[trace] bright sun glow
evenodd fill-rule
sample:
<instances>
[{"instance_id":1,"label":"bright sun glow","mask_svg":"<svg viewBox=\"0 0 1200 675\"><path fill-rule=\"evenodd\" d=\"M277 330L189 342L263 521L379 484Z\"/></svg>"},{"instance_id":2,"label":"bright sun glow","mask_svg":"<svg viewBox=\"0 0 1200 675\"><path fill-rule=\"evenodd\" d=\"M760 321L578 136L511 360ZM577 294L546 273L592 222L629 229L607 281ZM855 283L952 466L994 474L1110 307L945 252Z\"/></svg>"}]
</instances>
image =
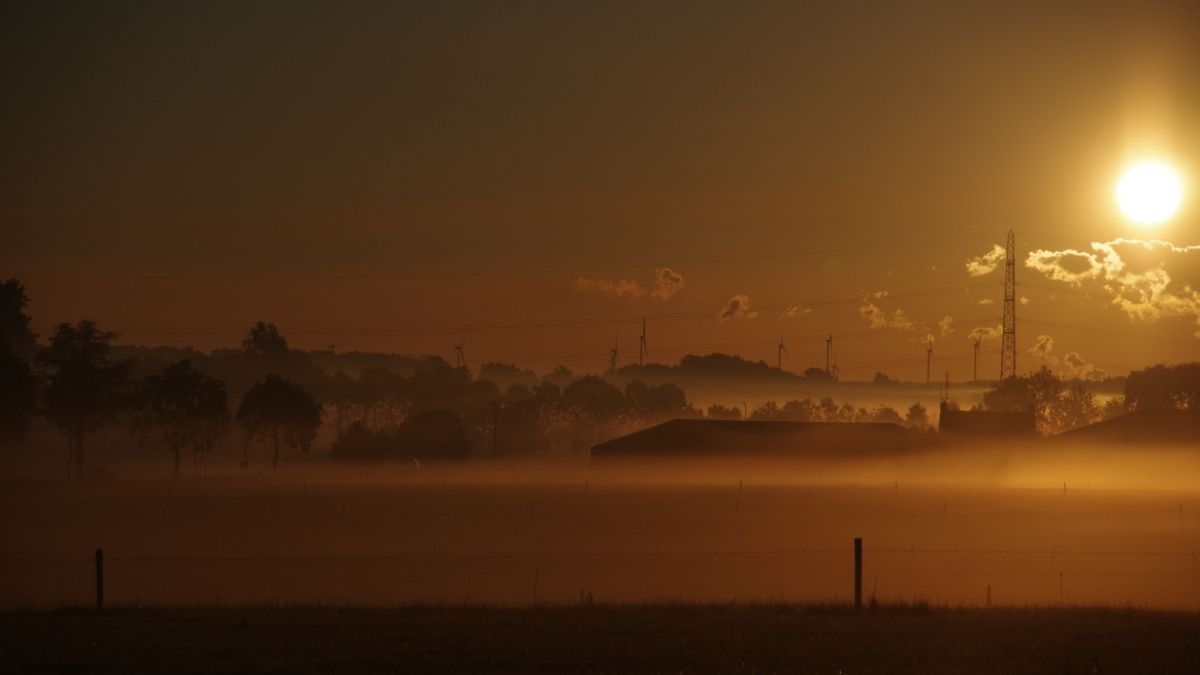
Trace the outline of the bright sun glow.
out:
<instances>
[{"instance_id":1,"label":"bright sun glow","mask_svg":"<svg viewBox=\"0 0 1200 675\"><path fill-rule=\"evenodd\" d=\"M1122 211L1131 219L1141 224L1154 224L1159 223L1171 217L1179 207L1182 197L1181 184L1174 172L1166 165L1158 163L1142 163L1129 168L1119 180L1116 193L1118 203Z\"/></svg>"}]
</instances>

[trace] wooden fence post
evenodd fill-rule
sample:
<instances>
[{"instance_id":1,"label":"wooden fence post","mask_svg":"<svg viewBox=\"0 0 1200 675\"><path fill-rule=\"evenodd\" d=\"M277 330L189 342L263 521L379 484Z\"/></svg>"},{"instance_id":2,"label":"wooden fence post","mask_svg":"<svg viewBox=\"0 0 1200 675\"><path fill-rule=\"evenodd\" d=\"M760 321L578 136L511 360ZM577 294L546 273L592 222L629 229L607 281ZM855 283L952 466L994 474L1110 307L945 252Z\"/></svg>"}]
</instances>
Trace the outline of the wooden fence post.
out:
<instances>
[{"instance_id":1,"label":"wooden fence post","mask_svg":"<svg viewBox=\"0 0 1200 675\"><path fill-rule=\"evenodd\" d=\"M99 548L95 551L96 599L96 609L99 611L103 610L103 593L104 589L103 574L103 567L104 563L103 556L103 549Z\"/></svg>"},{"instance_id":2,"label":"wooden fence post","mask_svg":"<svg viewBox=\"0 0 1200 675\"><path fill-rule=\"evenodd\" d=\"M854 540L854 605L856 610L860 610L862 606L862 538L857 536Z\"/></svg>"}]
</instances>

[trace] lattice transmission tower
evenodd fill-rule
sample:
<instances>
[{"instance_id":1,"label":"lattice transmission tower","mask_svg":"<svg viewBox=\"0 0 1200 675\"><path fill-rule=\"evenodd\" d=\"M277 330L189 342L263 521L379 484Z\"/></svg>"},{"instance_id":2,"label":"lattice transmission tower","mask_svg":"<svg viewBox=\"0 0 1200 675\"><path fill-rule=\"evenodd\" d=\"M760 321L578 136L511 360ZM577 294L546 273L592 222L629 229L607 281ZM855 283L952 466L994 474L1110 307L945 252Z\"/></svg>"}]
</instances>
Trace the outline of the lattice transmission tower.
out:
<instances>
[{"instance_id":1,"label":"lattice transmission tower","mask_svg":"<svg viewBox=\"0 0 1200 675\"><path fill-rule=\"evenodd\" d=\"M1016 376L1015 307L1016 303L1015 276L1015 234L1010 230L1007 235L1006 254L1001 358L1000 379L1005 380Z\"/></svg>"}]
</instances>

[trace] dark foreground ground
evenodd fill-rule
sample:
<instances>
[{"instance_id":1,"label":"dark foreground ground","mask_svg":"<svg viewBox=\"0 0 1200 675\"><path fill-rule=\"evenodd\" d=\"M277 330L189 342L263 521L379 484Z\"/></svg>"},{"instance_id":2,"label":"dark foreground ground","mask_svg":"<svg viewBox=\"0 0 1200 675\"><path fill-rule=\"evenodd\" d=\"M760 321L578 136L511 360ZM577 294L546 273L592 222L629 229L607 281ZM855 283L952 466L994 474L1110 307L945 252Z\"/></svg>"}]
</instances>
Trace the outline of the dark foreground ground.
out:
<instances>
[{"instance_id":1,"label":"dark foreground ground","mask_svg":"<svg viewBox=\"0 0 1200 675\"><path fill-rule=\"evenodd\" d=\"M394 672L803 672L826 673L1195 673L1200 666L1200 614L1110 609L932 609L918 606L888 607L856 614L846 608L779 605L628 605L500 609L476 607L412 607L393 609L356 609L321 607L114 609L101 615L85 610L0 612L0 670L7 673L102 672L240 673L267 672L375 673Z\"/></svg>"}]
</instances>

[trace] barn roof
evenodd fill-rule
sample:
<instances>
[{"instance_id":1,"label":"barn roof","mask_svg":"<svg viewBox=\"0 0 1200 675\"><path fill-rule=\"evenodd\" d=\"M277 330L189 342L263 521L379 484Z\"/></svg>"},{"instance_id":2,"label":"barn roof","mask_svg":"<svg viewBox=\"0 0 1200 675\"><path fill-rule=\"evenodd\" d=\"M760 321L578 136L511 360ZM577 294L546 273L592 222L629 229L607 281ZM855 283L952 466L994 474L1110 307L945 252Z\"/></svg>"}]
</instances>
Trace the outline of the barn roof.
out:
<instances>
[{"instance_id":1,"label":"barn roof","mask_svg":"<svg viewBox=\"0 0 1200 675\"><path fill-rule=\"evenodd\" d=\"M1200 411L1159 409L1137 411L1058 434L1055 438L1070 441L1126 443L1183 443L1200 446Z\"/></svg>"},{"instance_id":2,"label":"barn roof","mask_svg":"<svg viewBox=\"0 0 1200 675\"><path fill-rule=\"evenodd\" d=\"M888 451L911 445L919 434L890 423L858 423L676 419L592 446L592 458L677 455L824 454L869 454Z\"/></svg>"}]
</instances>

